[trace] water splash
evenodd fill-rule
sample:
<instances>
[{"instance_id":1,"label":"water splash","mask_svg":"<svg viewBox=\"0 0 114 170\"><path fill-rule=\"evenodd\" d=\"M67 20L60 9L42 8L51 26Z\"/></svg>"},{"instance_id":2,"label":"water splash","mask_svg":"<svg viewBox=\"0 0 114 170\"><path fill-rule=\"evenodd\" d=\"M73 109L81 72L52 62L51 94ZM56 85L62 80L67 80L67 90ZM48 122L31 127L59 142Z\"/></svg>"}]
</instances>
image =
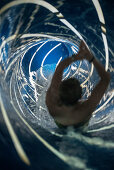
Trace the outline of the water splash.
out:
<instances>
[{"instance_id":1,"label":"water splash","mask_svg":"<svg viewBox=\"0 0 114 170\"><path fill-rule=\"evenodd\" d=\"M78 52L79 48L80 39L84 39L87 43L89 47L95 55L113 75L112 58L109 61L108 54L108 45L106 40L106 36L102 33L103 41L97 30L92 27L87 26L82 34L77 31L64 17L57 9L50 4L44 1L32 1L28 0L26 1L19 0L21 1L14 1L9 4L0 10L0 21L1 25L0 32L0 80L1 102L3 99L3 106L5 108L11 124L19 119L16 117L20 117L20 128L22 123L27 126L29 133L33 133L35 137L45 145L48 149L62 160L73 168L89 169L86 165L90 156L86 148L86 146L90 147L91 152L98 148L112 149L114 147L112 142L113 138L111 137L114 124L113 97L114 93L113 88L113 83L112 79L108 89L95 112L94 112L89 124L88 131L84 132L81 134L72 130L67 132L67 134L59 131L53 119L49 114L45 104L45 98L46 92L50 84L55 69L61 60ZM91 91L97 83L98 77L93 65L90 65L87 61L79 62L74 63L65 70L63 77L63 79L70 77L75 77L79 79L83 88L83 99L86 99L90 95ZM94 42L86 37L89 29L101 45L104 41L106 58L105 59L104 51L99 50L98 46L96 47ZM53 146L51 145L51 141L47 142L50 135L54 138L60 139L60 143L55 140ZM43 139L45 129L49 134L47 138ZM113 57L113 51L109 48L109 54ZM87 10L87 12L82 15L82 20L87 13L92 10ZM16 124L14 124L14 132L16 132ZM11 108L12 114L9 113L9 108ZM107 131L111 133L103 134ZM25 130L23 133L25 139ZM26 162L22 157L22 161ZM104 20L101 20L104 24ZM108 137L108 140L104 139ZM108 141L111 136L110 141ZM73 144L71 148L71 143ZM103 16L100 16L101 19Z\"/></svg>"}]
</instances>

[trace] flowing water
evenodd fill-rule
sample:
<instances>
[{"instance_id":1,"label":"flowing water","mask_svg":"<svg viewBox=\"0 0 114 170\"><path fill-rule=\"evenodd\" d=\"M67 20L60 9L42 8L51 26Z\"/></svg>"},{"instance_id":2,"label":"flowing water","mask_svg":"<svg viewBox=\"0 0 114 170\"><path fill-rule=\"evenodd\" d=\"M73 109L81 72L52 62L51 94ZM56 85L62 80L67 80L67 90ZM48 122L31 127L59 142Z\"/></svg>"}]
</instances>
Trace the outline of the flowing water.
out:
<instances>
[{"instance_id":1,"label":"flowing water","mask_svg":"<svg viewBox=\"0 0 114 170\"><path fill-rule=\"evenodd\" d=\"M114 89L114 77L113 70L114 58L113 47L114 49L113 37L114 33L113 28L113 3L101 0L99 1L66 0L56 1L31 0L3 1L0 2L0 151L0 169L36 169L40 170L63 169L67 170L74 169L84 169L106 170L114 168L113 162L114 160L114 109L113 105L114 101ZM77 130L72 127L62 130L57 127L53 119L48 112L45 102L45 98L46 92L51 82L52 77L55 70L60 61L78 52L81 39L85 41L90 49L98 60L104 65L105 69L109 71L111 75L111 80L108 89L93 114L88 126L84 131ZM97 73L94 67L85 60L83 60L71 64L64 72L63 79L74 77L78 78L83 89L83 94L82 98L85 99L91 94L91 91L99 80ZM110 16L108 15L110 11Z\"/></svg>"}]
</instances>

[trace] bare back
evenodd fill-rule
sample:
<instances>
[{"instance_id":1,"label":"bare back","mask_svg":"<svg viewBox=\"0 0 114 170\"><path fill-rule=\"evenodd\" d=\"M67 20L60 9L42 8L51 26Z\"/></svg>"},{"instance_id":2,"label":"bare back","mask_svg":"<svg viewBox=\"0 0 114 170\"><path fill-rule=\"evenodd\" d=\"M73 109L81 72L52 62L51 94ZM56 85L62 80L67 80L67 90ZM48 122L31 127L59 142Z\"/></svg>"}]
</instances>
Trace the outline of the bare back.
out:
<instances>
[{"instance_id":1,"label":"bare back","mask_svg":"<svg viewBox=\"0 0 114 170\"><path fill-rule=\"evenodd\" d=\"M51 95L50 90L48 90L46 97L46 104L50 113L51 116L58 122L63 125L68 125L66 126L72 125L76 125L80 123L88 121L90 119L91 115L84 112L85 109L85 111L88 110L84 107L86 107L84 100L83 102L80 101L75 104L72 106L67 106L59 103L60 101L59 97L55 91L54 95Z\"/></svg>"},{"instance_id":2,"label":"bare back","mask_svg":"<svg viewBox=\"0 0 114 170\"><path fill-rule=\"evenodd\" d=\"M93 112L96 108L103 96L105 92L108 87L110 80L110 76L109 72L106 72L104 68L94 57L91 53L86 46L83 41L81 41L79 53L70 57L67 58L60 62L56 69L54 74L52 80L51 84L47 92L46 97L46 104L51 115L54 119L63 125L75 125L83 122L88 121L91 116ZM92 61L95 67L100 78L99 82L97 84L94 88L87 100L82 102L78 102L72 106L60 105L59 90L60 84L62 81L62 77L64 69L68 67L73 61L81 60L85 59L89 61L90 62Z\"/></svg>"}]
</instances>

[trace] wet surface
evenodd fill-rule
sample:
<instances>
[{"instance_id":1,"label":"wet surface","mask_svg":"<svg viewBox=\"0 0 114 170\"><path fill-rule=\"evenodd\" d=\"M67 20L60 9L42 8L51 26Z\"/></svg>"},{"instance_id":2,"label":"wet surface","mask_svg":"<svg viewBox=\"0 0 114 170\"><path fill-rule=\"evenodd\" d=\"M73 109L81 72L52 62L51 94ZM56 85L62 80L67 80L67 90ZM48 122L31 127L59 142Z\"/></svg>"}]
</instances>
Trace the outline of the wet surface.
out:
<instances>
[{"instance_id":1,"label":"wet surface","mask_svg":"<svg viewBox=\"0 0 114 170\"><path fill-rule=\"evenodd\" d=\"M70 2L69 0L57 1L50 1L45 6L42 1L38 1L41 5L37 5L30 0L31 4L26 4L20 1L21 5L11 4L9 8L0 13L0 83L0 146L0 160L2 169L16 169L42 169L66 169L113 169L114 151L114 139L113 135L114 131L114 124L113 89L114 85L113 78L114 77L113 70L113 52L114 44L112 40L113 34L113 9L111 3L104 1L100 1L101 8L102 8L106 23L106 39L108 43L109 56L106 52L106 41L103 40L100 24L95 7L91 1L84 2L80 0ZM94 54L111 74L111 81L109 87L93 115L89 123L88 129L85 131L79 131L70 127L65 130L58 129L53 119L49 114L45 104L45 95L56 67L60 61L74 53L78 53L80 40L83 38ZM84 60L84 61L74 63L64 71L63 79L70 77L74 77L78 78L83 88L83 99L87 98L98 81L99 78L93 66ZM64 15L59 18L56 9ZM1 2L2 8L7 1L6 2ZM65 20L61 20L64 16ZM110 10L110 17L108 14Z\"/></svg>"}]
</instances>

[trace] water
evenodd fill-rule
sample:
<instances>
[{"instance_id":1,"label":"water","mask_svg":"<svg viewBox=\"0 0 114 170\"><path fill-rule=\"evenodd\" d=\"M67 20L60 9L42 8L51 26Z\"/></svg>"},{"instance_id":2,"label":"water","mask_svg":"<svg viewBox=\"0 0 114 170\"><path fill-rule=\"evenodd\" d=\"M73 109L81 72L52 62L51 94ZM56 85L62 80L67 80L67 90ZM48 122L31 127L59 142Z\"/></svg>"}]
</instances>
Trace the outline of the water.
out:
<instances>
[{"instance_id":1,"label":"water","mask_svg":"<svg viewBox=\"0 0 114 170\"><path fill-rule=\"evenodd\" d=\"M5 6L9 1L1 1L0 20L0 94L0 112L0 162L1 169L66 169L96 169L94 170L101 169L113 169L114 153L114 139L113 135L114 129L114 109L113 105L114 99L113 97L114 93L113 88L114 84L113 79L114 75L113 74L113 50L114 46L113 39L113 9L112 4L106 1L100 1L106 24L106 34L102 32L100 22L95 7L97 0L95 6L91 0L85 2L81 0L75 1L66 0L58 1L25 1L19 0ZM58 129L53 119L49 114L45 102L45 98L46 92L49 86L56 67L60 61L74 53L78 53L79 47L80 39L84 39L87 44L94 54L111 74L111 81L109 87L94 113L85 131L81 131L74 129L71 127L65 130ZM85 60L83 61L78 61L67 68L64 72L63 79L70 77L75 77L79 79L83 89L83 99L85 99L89 96L91 91L97 83L99 78L94 67ZM62 13L58 15L58 11ZM101 17L102 23L104 19ZM108 14L110 11L110 17Z\"/></svg>"}]
</instances>

